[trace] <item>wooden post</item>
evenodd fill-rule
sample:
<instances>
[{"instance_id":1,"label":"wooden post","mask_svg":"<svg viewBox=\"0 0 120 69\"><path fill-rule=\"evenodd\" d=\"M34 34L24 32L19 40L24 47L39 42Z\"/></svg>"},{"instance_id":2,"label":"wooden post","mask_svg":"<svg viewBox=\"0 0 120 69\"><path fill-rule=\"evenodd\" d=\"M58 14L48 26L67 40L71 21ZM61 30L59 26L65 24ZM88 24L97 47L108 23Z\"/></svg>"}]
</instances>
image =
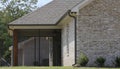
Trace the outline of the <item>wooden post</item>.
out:
<instances>
[{"instance_id":1,"label":"wooden post","mask_svg":"<svg viewBox=\"0 0 120 69\"><path fill-rule=\"evenodd\" d=\"M13 42L14 40L13 44L14 42L13 49L13 66L18 66L18 39L17 30L14 30L13 33Z\"/></svg>"}]
</instances>

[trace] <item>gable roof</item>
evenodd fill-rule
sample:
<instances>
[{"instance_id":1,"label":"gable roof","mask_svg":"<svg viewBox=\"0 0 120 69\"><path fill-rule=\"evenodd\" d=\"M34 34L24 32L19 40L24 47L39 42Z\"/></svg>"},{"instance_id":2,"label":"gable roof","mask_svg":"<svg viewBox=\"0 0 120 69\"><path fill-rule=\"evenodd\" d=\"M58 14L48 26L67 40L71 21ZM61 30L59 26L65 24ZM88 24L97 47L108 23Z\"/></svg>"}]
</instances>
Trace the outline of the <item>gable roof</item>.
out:
<instances>
[{"instance_id":1,"label":"gable roof","mask_svg":"<svg viewBox=\"0 0 120 69\"><path fill-rule=\"evenodd\" d=\"M67 12L69 10L76 6L76 5L81 3L85 0L55 0L46 5L40 8L35 11L25 15L25 16L22 17L8 24L11 26L24 26L25 25L26 26L33 25L37 26L35 25L53 25L57 24L57 23Z\"/></svg>"}]
</instances>

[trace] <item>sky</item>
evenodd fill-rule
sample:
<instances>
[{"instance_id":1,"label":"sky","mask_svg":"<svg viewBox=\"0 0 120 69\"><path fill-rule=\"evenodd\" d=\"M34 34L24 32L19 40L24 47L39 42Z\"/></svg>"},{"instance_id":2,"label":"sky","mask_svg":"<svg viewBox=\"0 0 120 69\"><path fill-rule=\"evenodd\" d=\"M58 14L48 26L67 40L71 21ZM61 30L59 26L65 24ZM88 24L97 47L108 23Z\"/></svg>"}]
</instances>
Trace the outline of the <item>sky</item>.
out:
<instances>
[{"instance_id":1,"label":"sky","mask_svg":"<svg viewBox=\"0 0 120 69\"><path fill-rule=\"evenodd\" d=\"M37 6L40 7L41 7L54 0L38 0Z\"/></svg>"},{"instance_id":2,"label":"sky","mask_svg":"<svg viewBox=\"0 0 120 69\"><path fill-rule=\"evenodd\" d=\"M37 6L40 7L41 7L54 0L38 0ZM0 5L1 7L1 3Z\"/></svg>"}]
</instances>

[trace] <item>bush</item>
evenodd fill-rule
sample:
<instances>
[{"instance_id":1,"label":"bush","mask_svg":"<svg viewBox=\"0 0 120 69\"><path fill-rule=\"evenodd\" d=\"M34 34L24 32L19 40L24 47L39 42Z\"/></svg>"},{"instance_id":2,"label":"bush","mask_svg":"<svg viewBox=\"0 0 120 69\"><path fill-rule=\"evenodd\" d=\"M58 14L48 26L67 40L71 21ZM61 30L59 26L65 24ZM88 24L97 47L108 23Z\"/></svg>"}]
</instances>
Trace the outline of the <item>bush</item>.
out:
<instances>
[{"instance_id":1,"label":"bush","mask_svg":"<svg viewBox=\"0 0 120 69\"><path fill-rule=\"evenodd\" d=\"M114 63L116 67L120 67L120 57L116 57L115 60L115 61Z\"/></svg>"},{"instance_id":2,"label":"bush","mask_svg":"<svg viewBox=\"0 0 120 69\"><path fill-rule=\"evenodd\" d=\"M87 64L89 60L87 56L83 53L81 53L77 63L81 66L86 66L86 64Z\"/></svg>"},{"instance_id":3,"label":"bush","mask_svg":"<svg viewBox=\"0 0 120 69\"><path fill-rule=\"evenodd\" d=\"M102 57L98 57L100 58L97 58L95 62L98 66L103 67L106 60L106 59Z\"/></svg>"}]
</instances>

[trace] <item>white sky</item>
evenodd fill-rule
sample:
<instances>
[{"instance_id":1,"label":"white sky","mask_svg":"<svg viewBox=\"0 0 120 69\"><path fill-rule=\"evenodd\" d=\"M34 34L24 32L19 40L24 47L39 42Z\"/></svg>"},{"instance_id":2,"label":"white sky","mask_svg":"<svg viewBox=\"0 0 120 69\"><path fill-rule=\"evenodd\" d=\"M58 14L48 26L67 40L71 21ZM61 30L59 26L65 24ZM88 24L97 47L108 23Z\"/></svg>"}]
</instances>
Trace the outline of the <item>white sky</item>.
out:
<instances>
[{"instance_id":1,"label":"white sky","mask_svg":"<svg viewBox=\"0 0 120 69\"><path fill-rule=\"evenodd\" d=\"M40 7L41 7L54 0L38 0L38 2L37 6Z\"/></svg>"},{"instance_id":2,"label":"white sky","mask_svg":"<svg viewBox=\"0 0 120 69\"><path fill-rule=\"evenodd\" d=\"M54 0L38 0L37 6L40 7L41 7ZM1 7L1 3L0 5Z\"/></svg>"}]
</instances>

